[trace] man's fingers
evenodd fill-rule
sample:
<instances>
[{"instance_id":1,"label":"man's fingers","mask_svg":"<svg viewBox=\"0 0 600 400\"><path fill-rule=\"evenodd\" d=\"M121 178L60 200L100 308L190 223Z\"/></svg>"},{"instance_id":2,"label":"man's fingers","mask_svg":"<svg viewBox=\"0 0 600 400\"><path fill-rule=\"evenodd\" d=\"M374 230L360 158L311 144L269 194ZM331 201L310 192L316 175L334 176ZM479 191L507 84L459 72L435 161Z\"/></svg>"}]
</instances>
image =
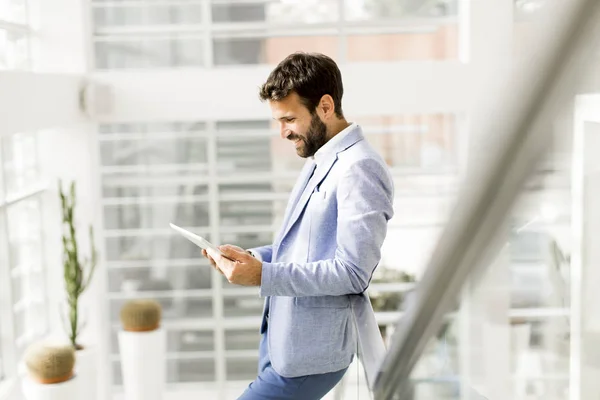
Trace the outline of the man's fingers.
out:
<instances>
[{"instance_id":1,"label":"man's fingers","mask_svg":"<svg viewBox=\"0 0 600 400\"><path fill-rule=\"evenodd\" d=\"M207 258L212 265L215 266L216 264L213 258L207 253L205 249L202 249L202 255Z\"/></svg>"},{"instance_id":2,"label":"man's fingers","mask_svg":"<svg viewBox=\"0 0 600 400\"><path fill-rule=\"evenodd\" d=\"M226 245L224 245L219 247L219 249L223 255L231 260L238 261L242 261L246 259L249 255L249 254L242 249L236 246Z\"/></svg>"},{"instance_id":3,"label":"man's fingers","mask_svg":"<svg viewBox=\"0 0 600 400\"><path fill-rule=\"evenodd\" d=\"M202 249L202 253L204 257L206 257L209 261L212 267L217 270L217 271L223 275L224 275L224 272L220 269L218 267L214 259L207 253L205 249Z\"/></svg>"}]
</instances>

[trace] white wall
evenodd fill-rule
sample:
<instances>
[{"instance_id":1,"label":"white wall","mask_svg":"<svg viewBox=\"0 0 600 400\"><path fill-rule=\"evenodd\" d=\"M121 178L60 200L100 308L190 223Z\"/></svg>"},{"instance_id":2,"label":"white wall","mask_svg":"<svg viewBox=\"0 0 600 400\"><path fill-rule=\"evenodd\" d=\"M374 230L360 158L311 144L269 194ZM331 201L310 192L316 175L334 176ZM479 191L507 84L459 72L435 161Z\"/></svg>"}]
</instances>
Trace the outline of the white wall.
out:
<instances>
[{"instance_id":1,"label":"white wall","mask_svg":"<svg viewBox=\"0 0 600 400\"><path fill-rule=\"evenodd\" d=\"M84 79L80 76L74 75L40 74L29 72L4 71L0 73L0 123L0 135L26 131L34 131L40 129L67 125L83 121L83 117L79 108L79 90Z\"/></svg>"},{"instance_id":2,"label":"white wall","mask_svg":"<svg viewBox=\"0 0 600 400\"><path fill-rule=\"evenodd\" d=\"M0 135L24 131L30 131L79 123L83 121L83 116L80 111L79 100L80 91L87 66L86 41L89 36L85 34L88 25L84 19L84 6L88 2L77 0L55 0L47 1L31 2L31 12L33 72L15 71L0 71Z\"/></svg>"}]
</instances>

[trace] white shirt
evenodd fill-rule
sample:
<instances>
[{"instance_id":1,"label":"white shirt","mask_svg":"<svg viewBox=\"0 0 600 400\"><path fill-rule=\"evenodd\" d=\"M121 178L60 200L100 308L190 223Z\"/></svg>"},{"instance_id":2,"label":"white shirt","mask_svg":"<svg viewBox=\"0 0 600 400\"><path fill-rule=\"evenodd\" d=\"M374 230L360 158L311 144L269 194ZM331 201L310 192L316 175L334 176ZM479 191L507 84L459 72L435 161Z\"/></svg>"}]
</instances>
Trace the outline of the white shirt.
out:
<instances>
[{"instance_id":1,"label":"white shirt","mask_svg":"<svg viewBox=\"0 0 600 400\"><path fill-rule=\"evenodd\" d=\"M323 160L323 159L331 150L335 148L336 144L338 143L346 136L356 127L356 123L350 123L350 125L338 133L322 146L314 155L311 159L313 159L318 166L319 162ZM251 255L257 259L262 262L262 257L257 253L250 251L248 251Z\"/></svg>"},{"instance_id":2,"label":"white shirt","mask_svg":"<svg viewBox=\"0 0 600 400\"><path fill-rule=\"evenodd\" d=\"M357 125L354 123L350 123L350 125L338 133L322 146L315 154L312 158L318 166L320 161L322 161L326 154L331 151L335 147L337 143L341 142L343 138L349 134Z\"/></svg>"}]
</instances>

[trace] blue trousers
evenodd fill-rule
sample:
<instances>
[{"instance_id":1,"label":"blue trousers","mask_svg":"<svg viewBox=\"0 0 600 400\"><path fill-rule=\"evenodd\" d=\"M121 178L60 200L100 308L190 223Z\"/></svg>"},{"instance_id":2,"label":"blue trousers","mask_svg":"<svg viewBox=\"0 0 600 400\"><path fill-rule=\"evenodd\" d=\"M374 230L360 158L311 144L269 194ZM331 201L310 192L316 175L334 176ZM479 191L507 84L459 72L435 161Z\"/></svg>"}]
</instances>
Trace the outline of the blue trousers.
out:
<instances>
[{"instance_id":1,"label":"blue trousers","mask_svg":"<svg viewBox=\"0 0 600 400\"><path fill-rule=\"evenodd\" d=\"M342 378L348 368L329 373L303 376L292 378L286 378L281 376L273 369L269 358L266 338L267 332L262 334L259 350L259 355L258 376L248 387L238 400L318 400L325 396Z\"/></svg>"}]
</instances>

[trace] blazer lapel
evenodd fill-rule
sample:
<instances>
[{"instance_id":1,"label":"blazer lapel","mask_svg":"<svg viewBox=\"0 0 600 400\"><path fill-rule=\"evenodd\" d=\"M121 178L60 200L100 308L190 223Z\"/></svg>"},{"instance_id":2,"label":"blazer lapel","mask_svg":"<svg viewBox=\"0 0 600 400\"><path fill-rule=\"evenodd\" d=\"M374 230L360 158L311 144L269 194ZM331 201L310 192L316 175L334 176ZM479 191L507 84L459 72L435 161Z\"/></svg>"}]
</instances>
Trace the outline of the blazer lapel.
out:
<instances>
[{"instance_id":1,"label":"blazer lapel","mask_svg":"<svg viewBox=\"0 0 600 400\"><path fill-rule=\"evenodd\" d=\"M305 164L297 182L296 183L290 195L290 200L287 205L280 233L279 232L278 238L282 237L287 231L285 228L287 227L291 212L294 208L299 198L303 192L313 173L315 166L315 162L312 160L308 160Z\"/></svg>"},{"instance_id":2,"label":"blazer lapel","mask_svg":"<svg viewBox=\"0 0 600 400\"><path fill-rule=\"evenodd\" d=\"M349 133L319 164L315 172L308 182L298 187L299 191L294 194L298 200L290 203L291 209L286 210L286 217L283 226L284 227L279 238L278 242L282 240L299 218L316 186L323 181L337 160L338 154L364 138L361 131L360 127L357 126L354 130ZM308 179L309 175L307 174L304 179ZM289 212L293 212L288 218Z\"/></svg>"},{"instance_id":3,"label":"blazer lapel","mask_svg":"<svg viewBox=\"0 0 600 400\"><path fill-rule=\"evenodd\" d=\"M316 186L323 180L337 159L337 154L333 153L319 164L315 172L305 188L295 206L284 231L284 237L300 216Z\"/></svg>"}]
</instances>

